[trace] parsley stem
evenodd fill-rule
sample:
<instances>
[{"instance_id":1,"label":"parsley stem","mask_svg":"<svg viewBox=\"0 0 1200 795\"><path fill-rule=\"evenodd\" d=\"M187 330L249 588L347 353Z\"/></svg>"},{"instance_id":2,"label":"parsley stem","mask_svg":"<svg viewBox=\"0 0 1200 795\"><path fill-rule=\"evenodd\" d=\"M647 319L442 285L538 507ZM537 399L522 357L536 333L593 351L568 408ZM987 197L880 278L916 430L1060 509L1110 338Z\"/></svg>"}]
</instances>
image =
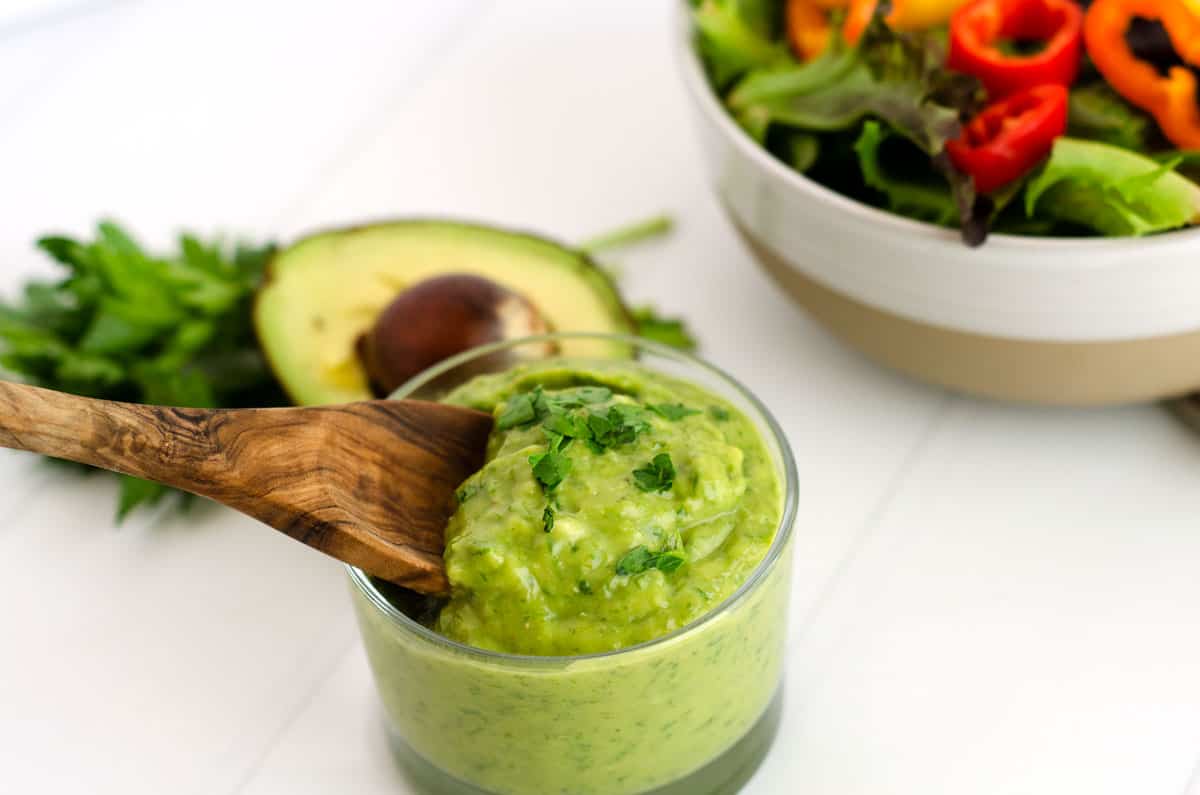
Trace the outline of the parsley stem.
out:
<instances>
[{"instance_id":1,"label":"parsley stem","mask_svg":"<svg viewBox=\"0 0 1200 795\"><path fill-rule=\"evenodd\" d=\"M579 245L579 250L590 255L617 248L625 247L668 234L672 231L675 222L671 216L663 214L640 222L623 226L592 238Z\"/></svg>"}]
</instances>

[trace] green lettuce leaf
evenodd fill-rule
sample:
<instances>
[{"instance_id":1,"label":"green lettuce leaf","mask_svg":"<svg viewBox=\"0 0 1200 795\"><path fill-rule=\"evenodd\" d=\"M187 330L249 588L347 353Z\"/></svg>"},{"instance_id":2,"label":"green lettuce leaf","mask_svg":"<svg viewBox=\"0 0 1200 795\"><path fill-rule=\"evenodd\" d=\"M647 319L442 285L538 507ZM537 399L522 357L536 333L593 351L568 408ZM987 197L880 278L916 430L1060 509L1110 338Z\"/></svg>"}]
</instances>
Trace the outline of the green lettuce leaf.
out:
<instances>
[{"instance_id":1,"label":"green lettuce leaf","mask_svg":"<svg viewBox=\"0 0 1200 795\"><path fill-rule=\"evenodd\" d=\"M884 122L888 130L907 139L930 158L933 169L944 177L949 192L939 190L936 184L904 186L887 179L874 152L883 141L884 129L878 127L860 136L856 152L868 186L884 193L892 210L915 218L948 224L956 214L966 243L976 246L984 241L997 206L992 199L976 196L971 179L957 170L944 153L945 142L960 136L961 120L977 113L984 103L984 92L978 79L946 70L944 37L937 32L899 33L890 29L883 20L887 4L881 4L856 47L850 48L836 35L825 52L811 63L764 67L747 73L726 98L732 114L762 143L772 124L810 133L850 130L873 119ZM814 163L785 150L783 158L810 166Z\"/></svg>"},{"instance_id":2,"label":"green lettuce leaf","mask_svg":"<svg viewBox=\"0 0 1200 795\"><path fill-rule=\"evenodd\" d=\"M785 45L772 39L773 15L770 5L762 0L700 0L693 9L692 15L698 50L714 84L721 89L750 70L788 62L790 56Z\"/></svg>"},{"instance_id":3,"label":"green lettuce leaf","mask_svg":"<svg viewBox=\"0 0 1200 795\"><path fill-rule=\"evenodd\" d=\"M1070 138L1059 138L1046 165L1029 183L1025 195L1025 214L1068 222L1089 228L1107 236L1144 235L1200 222L1200 186L1173 171L1179 159L1160 162L1134 152L1107 144Z\"/></svg>"},{"instance_id":4,"label":"green lettuce leaf","mask_svg":"<svg viewBox=\"0 0 1200 795\"><path fill-rule=\"evenodd\" d=\"M921 181L897 176L889 173L883 164L880 152L882 145L895 135L875 120L867 120L854 146L865 183L885 196L888 209L899 214L942 225L951 225L959 219L959 212L949 186L943 181Z\"/></svg>"},{"instance_id":5,"label":"green lettuce leaf","mask_svg":"<svg viewBox=\"0 0 1200 795\"><path fill-rule=\"evenodd\" d=\"M945 142L960 135L960 118L973 114L982 104L982 88L976 79L948 71L943 67L945 50L940 38L934 33L895 33L884 23L881 12L877 12L856 48L845 48L836 36L822 56L809 63L788 68L773 67L748 74L729 95L729 104L735 114L756 111L769 117L769 122L810 131L830 131L847 129L870 117L880 119L932 157L942 152Z\"/></svg>"},{"instance_id":6,"label":"green lettuce leaf","mask_svg":"<svg viewBox=\"0 0 1200 795\"><path fill-rule=\"evenodd\" d=\"M1158 162L1176 162L1175 171L1195 182L1200 183L1200 148L1190 150L1174 150L1156 153L1150 156Z\"/></svg>"},{"instance_id":7,"label":"green lettuce leaf","mask_svg":"<svg viewBox=\"0 0 1200 795\"><path fill-rule=\"evenodd\" d=\"M861 63L859 52L845 46L840 38L834 37L823 53L811 61L804 63L795 62L758 69L748 74L734 88L727 100L730 107L734 112L755 110L768 111L776 109L790 98L801 96L829 87Z\"/></svg>"},{"instance_id":8,"label":"green lettuce leaf","mask_svg":"<svg viewBox=\"0 0 1200 795\"><path fill-rule=\"evenodd\" d=\"M1123 148L1141 151L1145 149L1148 135L1152 128L1148 117L1125 101L1104 82L1096 82L1089 85L1071 90L1069 97L1068 135L1077 138L1099 141Z\"/></svg>"},{"instance_id":9,"label":"green lettuce leaf","mask_svg":"<svg viewBox=\"0 0 1200 795\"><path fill-rule=\"evenodd\" d=\"M816 134L797 131L788 136L785 143L785 152L787 161L792 168L798 172L803 173L811 169L819 158L821 149L820 140Z\"/></svg>"}]
</instances>

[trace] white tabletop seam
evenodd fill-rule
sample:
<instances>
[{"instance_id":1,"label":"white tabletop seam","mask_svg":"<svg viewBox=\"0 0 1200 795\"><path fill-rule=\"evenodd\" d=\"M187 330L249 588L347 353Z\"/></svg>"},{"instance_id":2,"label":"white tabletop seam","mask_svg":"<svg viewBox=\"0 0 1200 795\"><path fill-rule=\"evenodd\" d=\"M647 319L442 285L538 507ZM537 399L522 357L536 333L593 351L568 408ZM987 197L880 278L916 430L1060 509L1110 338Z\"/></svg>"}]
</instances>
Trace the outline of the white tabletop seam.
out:
<instances>
[{"instance_id":1,"label":"white tabletop seam","mask_svg":"<svg viewBox=\"0 0 1200 795\"><path fill-rule=\"evenodd\" d=\"M944 393L937 408L929 418L888 480L884 488L853 535L845 551L804 615L796 624L791 636L793 649L802 643L815 623L828 606L841 582L845 580L857 559L872 539L874 529L878 527L892 502L900 495L908 478L936 435L949 416L952 408L959 399L955 394Z\"/></svg>"},{"instance_id":2,"label":"white tabletop seam","mask_svg":"<svg viewBox=\"0 0 1200 795\"><path fill-rule=\"evenodd\" d=\"M287 733L289 728L301 717L334 674L338 671L345 660L357 648L357 642L352 639L346 641L335 654L331 655L330 661L323 669L322 673L315 677L308 691L302 699L298 700L251 761L230 791L230 795L237 795L245 791L253 782L269 755Z\"/></svg>"},{"instance_id":3,"label":"white tabletop seam","mask_svg":"<svg viewBox=\"0 0 1200 795\"><path fill-rule=\"evenodd\" d=\"M1185 785L1182 795L1200 795L1200 750L1198 750L1196 761L1189 777L1188 781Z\"/></svg>"},{"instance_id":4,"label":"white tabletop seam","mask_svg":"<svg viewBox=\"0 0 1200 795\"><path fill-rule=\"evenodd\" d=\"M0 45L6 39L38 33L44 26L71 23L76 21L79 17L112 13L125 13L128 5L122 0L114 0L110 6L99 2L90 2L70 8L50 12L45 16L17 21L6 27L0 27ZM15 94L0 114L0 118L11 119L16 117L16 111L35 98L46 94L46 83L59 77L78 65L80 61L93 54L93 49L73 52L73 57L55 63L51 74L38 76L44 79L28 81L19 93Z\"/></svg>"}]
</instances>

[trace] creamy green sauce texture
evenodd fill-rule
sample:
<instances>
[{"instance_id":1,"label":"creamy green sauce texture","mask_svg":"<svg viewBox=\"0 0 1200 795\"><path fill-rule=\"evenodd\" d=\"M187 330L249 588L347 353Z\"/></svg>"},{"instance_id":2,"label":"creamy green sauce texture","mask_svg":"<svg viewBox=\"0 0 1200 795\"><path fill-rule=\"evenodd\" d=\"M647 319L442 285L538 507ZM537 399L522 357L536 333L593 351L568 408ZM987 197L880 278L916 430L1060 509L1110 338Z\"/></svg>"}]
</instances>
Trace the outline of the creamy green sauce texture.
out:
<instances>
[{"instance_id":1,"label":"creamy green sauce texture","mask_svg":"<svg viewBox=\"0 0 1200 795\"><path fill-rule=\"evenodd\" d=\"M577 655L615 650L663 636L711 611L745 582L769 549L783 509L780 479L757 429L738 409L698 386L625 363L559 361L525 365L501 374L478 377L452 392L445 401L493 412L497 418L484 467L459 488L459 507L448 524L445 560L454 592L435 619L434 629L445 636L479 648L529 655Z\"/></svg>"},{"instance_id":2,"label":"creamy green sauce texture","mask_svg":"<svg viewBox=\"0 0 1200 795\"><path fill-rule=\"evenodd\" d=\"M433 641L378 608L360 587L353 590L365 644L392 730L409 748L444 772L483 791L505 795L632 795L656 789L699 770L747 734L778 690L785 644L791 545L787 544L744 598L714 613L751 575L767 553L782 517L781 472L753 423L733 406L697 386L622 360L591 362L557 360L524 365L503 374L480 377L453 391L448 400L494 412L498 420L484 468L461 486L459 507L448 526L446 559L454 594L426 624L436 631L471 646L535 656L492 656ZM618 654L563 657L623 648L664 635L712 612L708 620L689 631ZM380 593L412 617L423 611L403 589L377 584Z\"/></svg>"}]
</instances>

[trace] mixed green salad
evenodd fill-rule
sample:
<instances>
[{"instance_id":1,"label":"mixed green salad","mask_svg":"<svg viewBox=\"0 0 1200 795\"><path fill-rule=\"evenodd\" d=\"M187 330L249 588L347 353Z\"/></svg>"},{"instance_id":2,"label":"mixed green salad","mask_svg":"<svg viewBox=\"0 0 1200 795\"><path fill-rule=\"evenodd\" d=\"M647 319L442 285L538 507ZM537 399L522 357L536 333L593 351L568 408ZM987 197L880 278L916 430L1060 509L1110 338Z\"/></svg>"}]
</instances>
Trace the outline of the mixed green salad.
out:
<instances>
[{"instance_id":1,"label":"mixed green salad","mask_svg":"<svg viewBox=\"0 0 1200 795\"><path fill-rule=\"evenodd\" d=\"M891 0L719 0L691 0L695 43L714 91L743 130L791 168L844 195L913 219L960 228L967 245L981 245L990 231L1043 236L1135 236L1200 224L1200 0L1094 0L1085 6L1073 0Z\"/></svg>"}]
</instances>

